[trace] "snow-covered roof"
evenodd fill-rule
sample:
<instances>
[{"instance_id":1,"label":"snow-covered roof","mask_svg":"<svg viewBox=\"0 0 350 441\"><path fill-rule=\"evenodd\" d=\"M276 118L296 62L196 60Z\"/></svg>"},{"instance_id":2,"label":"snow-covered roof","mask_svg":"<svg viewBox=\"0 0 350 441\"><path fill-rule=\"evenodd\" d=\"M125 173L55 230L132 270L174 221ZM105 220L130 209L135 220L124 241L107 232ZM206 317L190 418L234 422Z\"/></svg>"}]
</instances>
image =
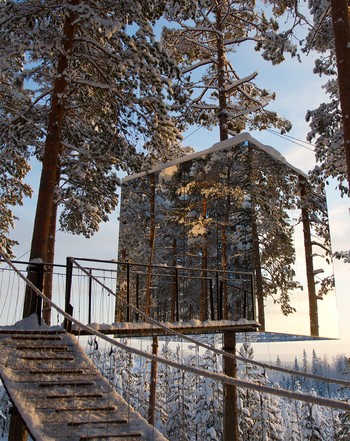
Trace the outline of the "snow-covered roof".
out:
<instances>
[{"instance_id":1,"label":"snow-covered roof","mask_svg":"<svg viewBox=\"0 0 350 441\"><path fill-rule=\"evenodd\" d=\"M305 173L288 162L283 155L274 148L268 145L262 144L248 133L244 132L245 133L238 134L224 141L216 143L208 149L200 151L163 163L157 165L151 169L125 177L122 182L126 182L145 175L160 171L168 167L176 165L198 158L205 156L218 151L233 147L242 143L247 142L251 143L257 148L263 151L271 157L285 165L299 175L305 178L308 176Z\"/></svg>"}]
</instances>

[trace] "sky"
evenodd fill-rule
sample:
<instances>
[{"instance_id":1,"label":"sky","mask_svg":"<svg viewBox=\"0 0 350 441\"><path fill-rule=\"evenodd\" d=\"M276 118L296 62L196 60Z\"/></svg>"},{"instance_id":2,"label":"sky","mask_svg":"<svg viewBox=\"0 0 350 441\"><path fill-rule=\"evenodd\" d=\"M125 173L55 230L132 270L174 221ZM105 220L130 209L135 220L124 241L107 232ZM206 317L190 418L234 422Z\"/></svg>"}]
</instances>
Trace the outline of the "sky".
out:
<instances>
[{"instance_id":1,"label":"sky","mask_svg":"<svg viewBox=\"0 0 350 441\"><path fill-rule=\"evenodd\" d=\"M256 70L260 73L256 80L257 85L278 93L275 102L270 105L270 109L289 119L292 123L293 127L288 136L293 138L281 137L270 131L262 132L249 132L260 142L275 147L293 165L305 172L311 169L315 162L312 146L305 143L306 136L309 129L305 119L306 111L316 108L324 99L322 87L326 80L313 74L313 57L303 59L302 63L290 58L279 66L274 66L256 57L249 56L248 52L242 50L235 54L233 60L238 67L238 72L242 78ZM334 329L339 329L339 339L330 341L281 343L262 343L254 346L256 358L274 361L279 354L282 361L298 356L301 360L303 349L310 350L314 348L320 357L327 356L331 359L336 354L350 354L350 333L349 318L350 304L349 279L350 265L335 260L334 265L335 274L337 311L334 315L329 308L330 332L324 327L324 334L333 335L338 334ZM89 239L79 236L69 235L61 232L57 233L56 250L56 263L64 263L66 256L112 259L117 258L118 226L118 210L110 216L109 222L102 224L98 233ZM333 251L350 250L350 204L348 198L342 199L331 183L328 187L327 193ZM36 199L36 191L32 199L26 199L23 206L14 210L19 219L11 236L21 244L14 249L17 258L28 258ZM185 135L184 145L190 145L196 150L204 150L218 141L218 130L208 132L203 128L191 128ZM40 164L34 163L26 181L37 188L40 171ZM322 308L327 311L328 304ZM327 312L324 320L327 324Z\"/></svg>"}]
</instances>

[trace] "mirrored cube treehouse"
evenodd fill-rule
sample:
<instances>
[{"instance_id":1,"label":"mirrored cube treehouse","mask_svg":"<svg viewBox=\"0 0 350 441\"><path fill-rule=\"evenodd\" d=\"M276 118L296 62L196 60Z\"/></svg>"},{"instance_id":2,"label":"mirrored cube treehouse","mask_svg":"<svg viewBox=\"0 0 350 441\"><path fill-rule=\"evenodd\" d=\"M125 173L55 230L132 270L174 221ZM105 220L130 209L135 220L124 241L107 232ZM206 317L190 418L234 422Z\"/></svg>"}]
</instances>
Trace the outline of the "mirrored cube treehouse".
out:
<instances>
[{"instance_id":1,"label":"mirrored cube treehouse","mask_svg":"<svg viewBox=\"0 0 350 441\"><path fill-rule=\"evenodd\" d=\"M218 322L226 321L265 331L318 336L324 319L326 325L321 328L324 336L330 336L328 326L335 318L334 280L330 258L330 239L325 195L319 190L315 191L308 182L307 175L287 162L274 148L263 145L244 132L210 148L155 167L151 170L123 179L119 239L119 261L126 262L121 267L119 278L119 295L155 319L162 322ZM139 317L131 317L128 308L116 303L116 321L135 321ZM331 299L332 307L325 301L325 311L322 310L323 297Z\"/></svg>"}]
</instances>

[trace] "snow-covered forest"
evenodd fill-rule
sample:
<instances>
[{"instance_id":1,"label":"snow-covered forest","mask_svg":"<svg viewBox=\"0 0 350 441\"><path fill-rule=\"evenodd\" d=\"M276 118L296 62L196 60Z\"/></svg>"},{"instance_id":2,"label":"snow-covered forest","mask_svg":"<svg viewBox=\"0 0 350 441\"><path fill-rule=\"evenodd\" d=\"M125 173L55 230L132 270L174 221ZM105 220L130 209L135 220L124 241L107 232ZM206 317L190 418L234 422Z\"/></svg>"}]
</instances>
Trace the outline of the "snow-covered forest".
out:
<instances>
[{"instance_id":1,"label":"snow-covered forest","mask_svg":"<svg viewBox=\"0 0 350 441\"><path fill-rule=\"evenodd\" d=\"M240 435L242 440L313 441L349 440L350 432L350 421L348 413L309 403L292 400L247 389L239 388L238 401ZM209 379L199 377L191 373L160 365L158 369L157 386L156 426L170 441L199 440L222 440L223 392L222 384ZM320 359L314 350L309 360L304 349L302 358L295 360L293 371L300 371L300 376L267 370L252 364L239 364L239 378L252 380L261 384L274 386L327 398L335 397L347 401L350 397L350 389L337 385L332 385L302 376L307 373L345 380L350 378L350 361L342 354L331 360ZM87 352L97 366L127 401L141 413L147 419L149 403L150 363L116 348L106 351L100 348L92 339L87 346ZM205 370L217 372L223 369L221 358L206 351L199 353L195 346L175 344L168 340L160 344L160 355L190 365L197 365ZM0 437L7 437L10 404L4 388L0 385ZM248 340L238 348L242 357L254 360L254 349ZM281 362L277 356L276 365L281 367ZM218 337L206 337L214 340L218 343Z\"/></svg>"},{"instance_id":2,"label":"snow-covered forest","mask_svg":"<svg viewBox=\"0 0 350 441\"><path fill-rule=\"evenodd\" d=\"M325 407L290 400L247 389L239 388L238 396L239 422L241 440L265 440L296 441L313 440L317 441L348 440L350 436L350 421L348 413L334 410ZM160 365L158 369L157 384L157 426L171 441L188 440L214 440L218 441L223 439L222 424L223 413L222 384L190 373ZM337 385L332 385L316 380L303 377L303 373L307 373L346 380L350 380L350 362L343 354L330 361L318 357L314 350L309 360L304 349L302 360L295 359L293 370L300 371L300 377L279 372L270 371L248 363L238 365L238 377L259 383L329 398L334 397L344 400L350 400L350 389ZM92 340L87 350L97 366L124 395L143 416L147 417L149 396L150 366L149 362L143 363L123 351L115 350L107 352L99 352ZM160 354L166 358L174 359L187 365L197 365L205 370L217 372L222 371L222 359L208 351L199 353L198 348L181 344L175 344L168 340L160 347ZM238 354L244 358L254 360L254 350L248 337L247 341L238 347ZM205 339L212 339L214 345L220 344L218 337L209 337ZM281 365L278 357L276 361L277 366Z\"/></svg>"}]
</instances>

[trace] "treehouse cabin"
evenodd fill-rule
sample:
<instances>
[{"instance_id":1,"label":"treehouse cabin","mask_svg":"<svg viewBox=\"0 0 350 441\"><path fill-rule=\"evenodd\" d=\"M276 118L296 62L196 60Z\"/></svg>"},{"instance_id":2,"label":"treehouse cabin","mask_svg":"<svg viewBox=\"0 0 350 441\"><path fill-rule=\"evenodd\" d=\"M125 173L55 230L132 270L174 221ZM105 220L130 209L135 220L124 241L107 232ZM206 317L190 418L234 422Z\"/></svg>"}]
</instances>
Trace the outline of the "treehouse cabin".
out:
<instances>
[{"instance_id":1,"label":"treehouse cabin","mask_svg":"<svg viewBox=\"0 0 350 441\"><path fill-rule=\"evenodd\" d=\"M322 316L320 300L328 296L334 305L332 268L330 264L330 240L325 196L320 189L312 188L303 172L289 164L279 152L270 146L263 145L244 132L207 149L157 166L150 170L123 179L121 205L118 260L126 263L120 268L118 294L158 321L167 322L216 322L229 321L233 327L264 331L284 332L319 336ZM132 321L137 320L123 304L116 302L116 321ZM332 319L330 306L327 302L328 321ZM323 334L329 334L327 324Z\"/></svg>"}]
</instances>

